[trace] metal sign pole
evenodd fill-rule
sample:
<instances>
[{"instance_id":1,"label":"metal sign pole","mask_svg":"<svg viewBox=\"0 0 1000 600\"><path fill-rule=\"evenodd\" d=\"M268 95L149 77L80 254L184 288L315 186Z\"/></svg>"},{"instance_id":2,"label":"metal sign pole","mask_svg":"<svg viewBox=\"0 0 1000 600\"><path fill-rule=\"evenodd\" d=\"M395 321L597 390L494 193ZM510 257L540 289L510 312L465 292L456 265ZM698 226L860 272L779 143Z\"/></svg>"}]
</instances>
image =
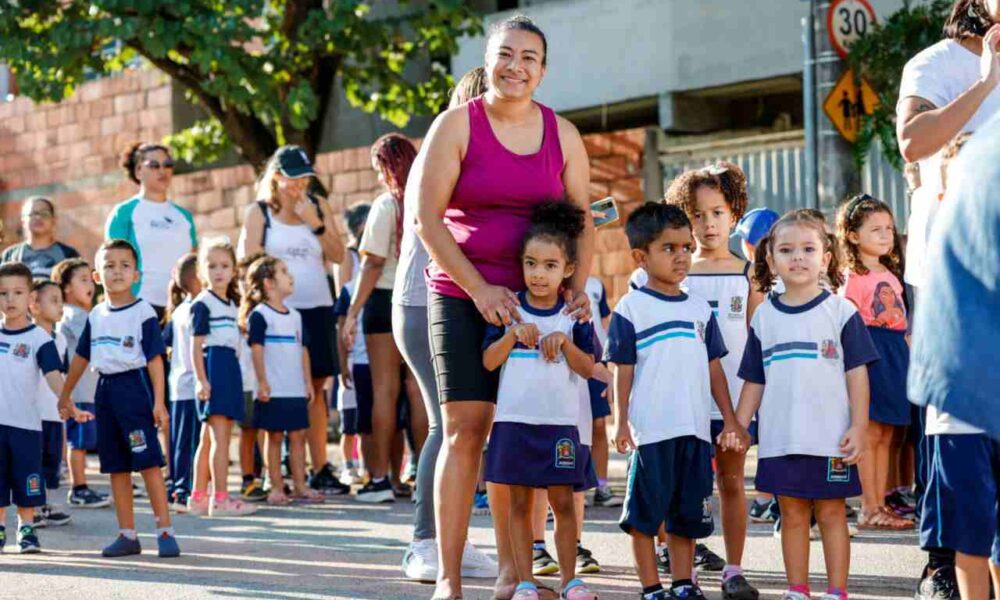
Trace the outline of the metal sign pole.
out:
<instances>
[{"instance_id":1,"label":"metal sign pole","mask_svg":"<svg viewBox=\"0 0 1000 600\"><path fill-rule=\"evenodd\" d=\"M819 208L817 189L817 96L815 78L815 61L814 26L815 0L809 0L809 15L802 19L802 36L804 56L803 61L803 103L805 134L805 151L804 196L809 207Z\"/></svg>"}]
</instances>

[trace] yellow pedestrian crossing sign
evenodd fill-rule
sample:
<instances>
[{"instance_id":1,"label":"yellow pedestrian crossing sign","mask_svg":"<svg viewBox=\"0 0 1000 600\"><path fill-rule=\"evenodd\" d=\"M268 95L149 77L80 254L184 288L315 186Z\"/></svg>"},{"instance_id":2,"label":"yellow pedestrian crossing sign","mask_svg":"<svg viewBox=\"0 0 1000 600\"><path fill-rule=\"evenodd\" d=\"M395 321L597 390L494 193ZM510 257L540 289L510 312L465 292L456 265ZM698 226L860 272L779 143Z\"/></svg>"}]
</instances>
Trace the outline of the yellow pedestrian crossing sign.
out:
<instances>
[{"instance_id":1,"label":"yellow pedestrian crossing sign","mask_svg":"<svg viewBox=\"0 0 1000 600\"><path fill-rule=\"evenodd\" d=\"M872 115L879 103L878 96L868 82L862 78L857 82L852 69L846 69L826 98L823 104L823 109L826 115L845 139L852 143L856 141L861 128L861 115Z\"/></svg>"}]
</instances>

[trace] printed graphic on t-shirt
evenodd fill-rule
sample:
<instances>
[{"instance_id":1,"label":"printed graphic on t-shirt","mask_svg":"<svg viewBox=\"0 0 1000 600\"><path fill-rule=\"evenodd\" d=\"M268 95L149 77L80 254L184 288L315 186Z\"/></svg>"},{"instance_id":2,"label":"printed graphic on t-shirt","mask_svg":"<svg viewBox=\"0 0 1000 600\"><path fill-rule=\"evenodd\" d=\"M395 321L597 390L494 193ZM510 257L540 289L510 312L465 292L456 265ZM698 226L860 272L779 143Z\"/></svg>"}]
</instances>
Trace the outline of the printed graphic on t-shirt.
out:
<instances>
[{"instance_id":1,"label":"printed graphic on t-shirt","mask_svg":"<svg viewBox=\"0 0 1000 600\"><path fill-rule=\"evenodd\" d=\"M832 339L827 339L822 341L821 354L824 359L829 359L834 360L839 359L839 354L836 341Z\"/></svg>"},{"instance_id":2,"label":"printed graphic on t-shirt","mask_svg":"<svg viewBox=\"0 0 1000 600\"><path fill-rule=\"evenodd\" d=\"M848 466L841 457L832 457L828 459L828 466L827 481L833 483L844 483L849 482L850 475Z\"/></svg>"},{"instance_id":3,"label":"printed graphic on t-shirt","mask_svg":"<svg viewBox=\"0 0 1000 600\"><path fill-rule=\"evenodd\" d=\"M576 456L575 445L571 439L563 438L556 443L556 448L555 467L561 469L574 469L576 465L575 460Z\"/></svg>"},{"instance_id":4,"label":"printed graphic on t-shirt","mask_svg":"<svg viewBox=\"0 0 1000 600\"><path fill-rule=\"evenodd\" d=\"M898 296L896 292L888 282L882 281L877 284L873 296L871 307L873 319L870 325L905 331L907 327L907 319L903 302Z\"/></svg>"},{"instance_id":5,"label":"printed graphic on t-shirt","mask_svg":"<svg viewBox=\"0 0 1000 600\"><path fill-rule=\"evenodd\" d=\"M18 343L12 348L11 353L15 358L23 360L28 358L31 353L31 346L27 344L23 343Z\"/></svg>"}]
</instances>

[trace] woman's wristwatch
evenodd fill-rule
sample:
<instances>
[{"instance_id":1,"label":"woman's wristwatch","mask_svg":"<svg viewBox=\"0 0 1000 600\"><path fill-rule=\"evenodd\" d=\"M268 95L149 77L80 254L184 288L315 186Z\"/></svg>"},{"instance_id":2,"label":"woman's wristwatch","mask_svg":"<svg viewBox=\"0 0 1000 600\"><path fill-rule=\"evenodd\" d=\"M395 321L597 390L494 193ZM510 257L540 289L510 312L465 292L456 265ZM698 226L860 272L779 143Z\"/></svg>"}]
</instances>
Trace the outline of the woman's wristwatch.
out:
<instances>
[{"instance_id":1,"label":"woman's wristwatch","mask_svg":"<svg viewBox=\"0 0 1000 600\"><path fill-rule=\"evenodd\" d=\"M320 226L314 229L312 229L312 233L317 236L320 236L324 234L326 230L325 224L321 224Z\"/></svg>"}]
</instances>

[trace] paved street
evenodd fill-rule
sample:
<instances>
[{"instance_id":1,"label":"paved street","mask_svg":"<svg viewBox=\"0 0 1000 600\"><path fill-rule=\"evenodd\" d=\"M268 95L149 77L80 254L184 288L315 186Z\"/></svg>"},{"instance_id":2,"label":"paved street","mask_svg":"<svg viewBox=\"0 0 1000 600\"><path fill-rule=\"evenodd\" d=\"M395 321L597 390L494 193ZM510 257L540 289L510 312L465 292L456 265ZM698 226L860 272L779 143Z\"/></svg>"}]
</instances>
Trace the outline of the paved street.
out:
<instances>
[{"instance_id":1,"label":"paved street","mask_svg":"<svg viewBox=\"0 0 1000 600\"><path fill-rule=\"evenodd\" d=\"M175 524L184 555L175 561L156 559L149 502L141 500L138 506L138 529L147 553L134 559L112 560L100 558L99 550L115 532L113 509L73 512L74 520L69 526L40 530L44 554L25 557L8 553L0 556L0 598L29 598L33 593L44 598L145 598L359 598L414 599L429 598L432 586L409 582L402 577L399 562L411 531L412 506L408 503L374 506L362 505L343 497L318 507L266 508L250 518L213 519L176 516ZM852 545L851 597L862 599L912 597L915 578L922 565L915 534L861 534ZM619 509L589 509L584 541L604 567L604 572L588 579L604 599L634 599L637 585L628 550L628 540L616 525ZM745 563L750 580L761 587L764 598L778 598L784 586L779 540L772 537L770 527L756 524L750 532ZM470 536L481 548L493 552L489 517L475 517ZM820 542L811 543L813 586L822 589L823 562ZM490 599L491 580L468 580L466 599ZM624 460L613 458L613 483L619 491L623 485ZM718 577L713 574L701 579L710 598L718 598ZM709 546L722 553L721 536L710 538ZM106 479L97 479L98 487L106 489ZM13 531L12 514L7 525Z\"/></svg>"}]
</instances>

